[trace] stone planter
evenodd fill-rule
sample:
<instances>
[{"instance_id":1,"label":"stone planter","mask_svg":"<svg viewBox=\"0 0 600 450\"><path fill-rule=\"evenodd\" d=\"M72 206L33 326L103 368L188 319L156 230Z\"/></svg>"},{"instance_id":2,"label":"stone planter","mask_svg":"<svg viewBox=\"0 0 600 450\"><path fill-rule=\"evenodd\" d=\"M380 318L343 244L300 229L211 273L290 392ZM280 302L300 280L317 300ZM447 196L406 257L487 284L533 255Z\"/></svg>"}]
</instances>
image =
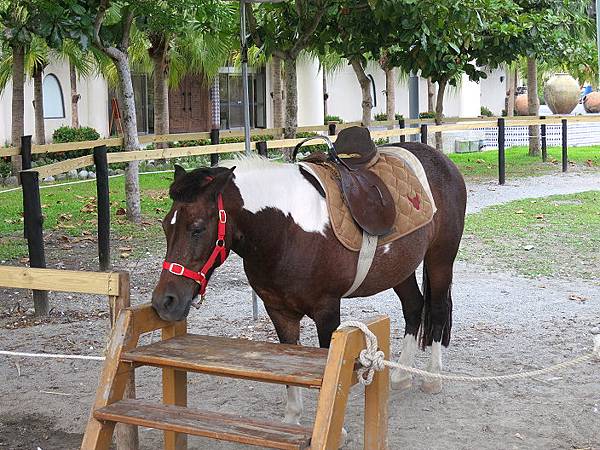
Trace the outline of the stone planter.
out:
<instances>
[{"instance_id":1,"label":"stone planter","mask_svg":"<svg viewBox=\"0 0 600 450\"><path fill-rule=\"evenodd\" d=\"M573 77L566 73L557 73L548 79L544 88L544 95L546 103L550 109L555 114L570 114L578 104L579 100L580 88L578 83Z\"/></svg>"},{"instance_id":2,"label":"stone planter","mask_svg":"<svg viewBox=\"0 0 600 450\"><path fill-rule=\"evenodd\" d=\"M583 105L586 112L591 113L600 113L600 92L591 92L585 96L583 101Z\"/></svg>"},{"instance_id":3,"label":"stone planter","mask_svg":"<svg viewBox=\"0 0 600 450\"><path fill-rule=\"evenodd\" d=\"M517 115L524 116L528 115L528 98L527 94L521 94L516 97L515 102L515 111Z\"/></svg>"}]
</instances>

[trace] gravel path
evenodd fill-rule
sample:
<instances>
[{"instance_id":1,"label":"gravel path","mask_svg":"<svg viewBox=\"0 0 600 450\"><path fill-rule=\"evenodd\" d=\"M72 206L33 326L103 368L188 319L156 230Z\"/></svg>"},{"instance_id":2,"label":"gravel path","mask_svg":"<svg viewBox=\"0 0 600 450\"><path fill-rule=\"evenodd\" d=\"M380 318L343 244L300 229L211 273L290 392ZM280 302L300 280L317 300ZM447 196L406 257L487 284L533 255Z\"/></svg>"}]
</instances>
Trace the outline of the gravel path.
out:
<instances>
[{"instance_id":1,"label":"gravel path","mask_svg":"<svg viewBox=\"0 0 600 450\"><path fill-rule=\"evenodd\" d=\"M475 213L488 206L525 198L538 198L552 195L569 194L593 190L600 190L600 172L593 172L584 171L562 174L564 173L517 179L508 179L504 186L499 186L496 181L468 185L468 194L467 213Z\"/></svg>"}]
</instances>

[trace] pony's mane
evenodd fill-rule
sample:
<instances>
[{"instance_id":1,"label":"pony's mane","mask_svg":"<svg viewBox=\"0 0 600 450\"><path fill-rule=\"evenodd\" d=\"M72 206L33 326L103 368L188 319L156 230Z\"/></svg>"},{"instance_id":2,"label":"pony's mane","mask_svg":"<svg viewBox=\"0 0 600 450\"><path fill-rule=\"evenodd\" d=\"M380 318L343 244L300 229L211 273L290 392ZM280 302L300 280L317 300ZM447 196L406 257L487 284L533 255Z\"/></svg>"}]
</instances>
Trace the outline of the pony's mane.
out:
<instances>
[{"instance_id":1,"label":"pony's mane","mask_svg":"<svg viewBox=\"0 0 600 450\"><path fill-rule=\"evenodd\" d=\"M226 169L218 167L216 168L200 168L190 171L174 180L170 187L169 192L170 198L174 201L189 203L194 202L203 190L202 188L206 185L209 180L208 177L214 177Z\"/></svg>"}]
</instances>

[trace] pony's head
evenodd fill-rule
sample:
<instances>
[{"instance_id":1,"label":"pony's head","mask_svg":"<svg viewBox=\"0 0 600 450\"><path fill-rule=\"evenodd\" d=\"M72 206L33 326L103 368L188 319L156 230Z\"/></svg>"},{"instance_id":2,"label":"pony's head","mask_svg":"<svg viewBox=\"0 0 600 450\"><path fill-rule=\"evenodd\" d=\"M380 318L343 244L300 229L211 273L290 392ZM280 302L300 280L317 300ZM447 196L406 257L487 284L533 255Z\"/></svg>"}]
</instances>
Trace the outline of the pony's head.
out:
<instances>
[{"instance_id":1,"label":"pony's head","mask_svg":"<svg viewBox=\"0 0 600 450\"><path fill-rule=\"evenodd\" d=\"M152 305L162 320L175 321L185 319L195 296L203 294L207 283L214 270L224 261L231 244L230 224L227 223L227 213L223 204L223 194L233 177L233 169L223 168L202 168L187 172L181 166L175 166L175 176L169 192L173 205L163 220L162 225L167 241L167 251L161 274L152 296Z\"/></svg>"}]
</instances>

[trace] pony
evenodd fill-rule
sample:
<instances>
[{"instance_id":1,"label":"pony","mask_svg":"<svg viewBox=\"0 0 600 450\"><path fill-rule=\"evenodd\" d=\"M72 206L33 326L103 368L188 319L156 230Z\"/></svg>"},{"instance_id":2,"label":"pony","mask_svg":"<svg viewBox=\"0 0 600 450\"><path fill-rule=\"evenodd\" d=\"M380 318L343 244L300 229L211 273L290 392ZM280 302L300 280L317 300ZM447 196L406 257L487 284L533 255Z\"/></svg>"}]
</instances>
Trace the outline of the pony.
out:
<instances>
[{"instance_id":1,"label":"pony","mask_svg":"<svg viewBox=\"0 0 600 450\"><path fill-rule=\"evenodd\" d=\"M340 301L353 282L359 254L346 249L337 239L332 231L324 193L298 164L273 162L260 157L245 157L225 166L197 169L187 172L180 166L175 167L174 180L168 191L173 205L162 222L167 244L165 262L152 296L152 305L161 318L168 321L183 320L188 314L194 298L203 294L214 270L222 264L231 250L240 256L250 285L263 302L281 343L298 344L300 337L300 321L306 315L315 322L320 347L328 347L333 333L340 324ZM393 144L411 152L421 163L426 174L437 210L431 222L407 235L378 248L367 277L351 297L366 297L391 288L400 299L405 321L405 333L399 360L403 365L413 365L418 348L432 347L428 371L440 372L442 368L442 346L448 346L451 339L453 267L463 232L467 194L464 181L458 169L448 157L429 146L419 143ZM288 387L284 423L299 423L303 407L299 388ZM391 371L391 388L406 389L412 385L412 376L403 371ZM426 393L439 393L442 387L441 380L424 380L420 386ZM423 263L422 292L417 282L416 270Z\"/></svg>"}]
</instances>

